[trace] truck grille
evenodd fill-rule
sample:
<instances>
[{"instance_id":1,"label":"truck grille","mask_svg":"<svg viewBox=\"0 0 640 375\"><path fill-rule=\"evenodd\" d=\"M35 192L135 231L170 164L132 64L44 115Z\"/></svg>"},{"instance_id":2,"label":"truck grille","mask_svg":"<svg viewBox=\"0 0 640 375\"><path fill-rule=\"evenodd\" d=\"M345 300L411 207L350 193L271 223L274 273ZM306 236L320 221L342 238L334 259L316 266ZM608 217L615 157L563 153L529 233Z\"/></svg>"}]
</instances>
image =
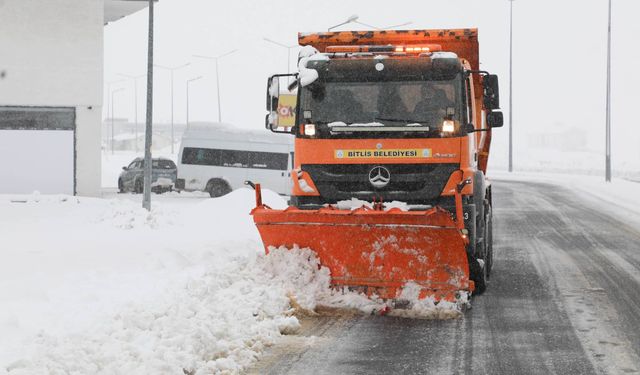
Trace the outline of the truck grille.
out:
<instances>
[{"instance_id":1,"label":"truck grille","mask_svg":"<svg viewBox=\"0 0 640 375\"><path fill-rule=\"evenodd\" d=\"M328 203L354 198L366 200L381 199L385 201L397 200L412 203L424 203L438 198L452 173L459 168L458 164L417 164L412 165L402 164L357 164L317 165L308 164L302 165L301 169L309 174L319 191L324 201ZM381 188L374 188L369 180L369 173L375 166L382 166L388 169L390 173L390 179L388 184Z\"/></svg>"}]
</instances>

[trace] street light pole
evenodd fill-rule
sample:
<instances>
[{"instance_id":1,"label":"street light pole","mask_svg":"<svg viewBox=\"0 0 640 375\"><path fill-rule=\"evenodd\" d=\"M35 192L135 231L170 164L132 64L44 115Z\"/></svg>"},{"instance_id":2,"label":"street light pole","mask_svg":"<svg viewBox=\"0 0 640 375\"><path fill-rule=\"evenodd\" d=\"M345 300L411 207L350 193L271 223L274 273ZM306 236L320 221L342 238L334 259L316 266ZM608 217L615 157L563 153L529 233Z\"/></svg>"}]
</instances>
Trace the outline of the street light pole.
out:
<instances>
[{"instance_id":1,"label":"street light pole","mask_svg":"<svg viewBox=\"0 0 640 375\"><path fill-rule=\"evenodd\" d=\"M350 23L355 22L358 20L359 16L357 15L352 15L345 21L336 25L329 27L327 31L331 31L331 29Z\"/></svg>"},{"instance_id":2,"label":"street light pole","mask_svg":"<svg viewBox=\"0 0 640 375\"><path fill-rule=\"evenodd\" d=\"M174 71L175 71L188 66L192 63L187 63L182 65L171 67L155 64L153 65L160 68L165 69L170 71L170 83L171 105L171 153L174 154L174 143L175 145L174 136L174 78Z\"/></svg>"},{"instance_id":3,"label":"street light pole","mask_svg":"<svg viewBox=\"0 0 640 375\"><path fill-rule=\"evenodd\" d=\"M114 96L115 94L124 90L124 88L120 88L111 92L111 140L110 144L111 152L112 156L114 153Z\"/></svg>"},{"instance_id":4,"label":"street light pole","mask_svg":"<svg viewBox=\"0 0 640 375\"><path fill-rule=\"evenodd\" d=\"M219 79L218 66L218 60L233 53L237 51L237 49L235 49L220 55L216 56L194 55L192 57L214 60L215 64L216 81L217 93L218 115L218 122L220 123L222 122L221 111L220 85Z\"/></svg>"},{"instance_id":5,"label":"street light pole","mask_svg":"<svg viewBox=\"0 0 640 375\"><path fill-rule=\"evenodd\" d=\"M147 74L147 96L145 138L144 180L144 190L142 206L150 212L151 206L151 195L152 161L151 149L152 143L153 87L153 43L154 35L153 31L154 25L154 0L149 0L148 49Z\"/></svg>"},{"instance_id":6,"label":"street light pole","mask_svg":"<svg viewBox=\"0 0 640 375\"><path fill-rule=\"evenodd\" d=\"M287 74L291 73L290 72L290 52L292 48L298 47L298 45L287 45L273 40L265 37L264 36L263 40L287 49Z\"/></svg>"},{"instance_id":7,"label":"street light pole","mask_svg":"<svg viewBox=\"0 0 640 375\"><path fill-rule=\"evenodd\" d=\"M611 31L612 27L611 23L612 1L608 0L608 24L607 47L607 69L606 92L606 141L605 172L605 181L610 183L612 174L611 167Z\"/></svg>"},{"instance_id":8,"label":"street light pole","mask_svg":"<svg viewBox=\"0 0 640 375\"><path fill-rule=\"evenodd\" d=\"M106 106L106 111L105 115L104 120L108 120L111 115L113 112L111 109L112 104L111 101L111 92L112 94L111 88L113 84L115 84L125 81L122 79L120 80L112 81L106 83L106 95L103 96L106 98L107 105ZM109 132L108 123L105 121L102 125L107 124L106 132L105 136L109 139ZM107 148L109 148L109 145L107 145Z\"/></svg>"},{"instance_id":9,"label":"street light pole","mask_svg":"<svg viewBox=\"0 0 640 375\"><path fill-rule=\"evenodd\" d=\"M203 78L203 76L200 76L187 80L186 85L186 122L187 130L189 127L189 93L190 83L198 80L202 78Z\"/></svg>"},{"instance_id":10,"label":"street light pole","mask_svg":"<svg viewBox=\"0 0 640 375\"><path fill-rule=\"evenodd\" d=\"M513 104L513 68L512 70L513 62L513 0L509 0L510 4L510 12L509 35L509 150L508 171L513 173Z\"/></svg>"},{"instance_id":11,"label":"street light pole","mask_svg":"<svg viewBox=\"0 0 640 375\"><path fill-rule=\"evenodd\" d=\"M137 79L145 76L144 74L142 75L134 76L121 73L119 73L119 75L133 80L134 84L134 114L135 142L135 149L136 155L138 152L138 112L137 99L138 95L137 94Z\"/></svg>"},{"instance_id":12,"label":"street light pole","mask_svg":"<svg viewBox=\"0 0 640 375\"><path fill-rule=\"evenodd\" d=\"M345 25L351 23L355 23L372 29L381 30L387 30L399 27L408 25L413 23L411 21L400 24L392 25L384 27L379 27L368 24L358 21L359 17L358 15L352 15L352 16L347 19L347 20L343 22L328 28L328 31L332 31L331 30L340 26Z\"/></svg>"}]
</instances>

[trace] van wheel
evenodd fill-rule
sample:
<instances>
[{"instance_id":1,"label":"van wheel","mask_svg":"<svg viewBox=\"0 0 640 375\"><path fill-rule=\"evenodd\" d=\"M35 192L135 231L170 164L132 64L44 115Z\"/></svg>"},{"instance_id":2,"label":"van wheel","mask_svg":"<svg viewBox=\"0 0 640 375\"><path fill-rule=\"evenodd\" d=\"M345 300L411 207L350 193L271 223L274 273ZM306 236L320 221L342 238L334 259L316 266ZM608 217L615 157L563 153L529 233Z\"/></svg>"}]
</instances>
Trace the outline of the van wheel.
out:
<instances>
[{"instance_id":1,"label":"van wheel","mask_svg":"<svg viewBox=\"0 0 640 375\"><path fill-rule=\"evenodd\" d=\"M225 181L220 179L216 179L208 182L205 190L209 193L212 198L223 196L231 192L232 190L228 183Z\"/></svg>"}]
</instances>

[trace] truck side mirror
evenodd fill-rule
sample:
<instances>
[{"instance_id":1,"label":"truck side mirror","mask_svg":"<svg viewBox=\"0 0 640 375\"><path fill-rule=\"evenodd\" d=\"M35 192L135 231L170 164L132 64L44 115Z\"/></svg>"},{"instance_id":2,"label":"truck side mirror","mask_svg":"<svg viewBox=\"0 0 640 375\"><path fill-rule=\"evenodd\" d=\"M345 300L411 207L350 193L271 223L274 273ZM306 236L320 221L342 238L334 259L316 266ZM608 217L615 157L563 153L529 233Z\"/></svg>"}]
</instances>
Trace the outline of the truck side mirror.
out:
<instances>
[{"instance_id":1,"label":"truck side mirror","mask_svg":"<svg viewBox=\"0 0 640 375\"><path fill-rule=\"evenodd\" d=\"M495 128L502 127L504 122L503 115L503 113L499 111L493 111L488 113L487 113L486 117L487 125L491 128Z\"/></svg>"},{"instance_id":2,"label":"truck side mirror","mask_svg":"<svg viewBox=\"0 0 640 375\"><path fill-rule=\"evenodd\" d=\"M295 124L295 120L297 103L297 85L293 85L297 80L297 74L276 74L269 78L267 84L267 93L266 108L268 113L265 118L265 127L273 132L284 133L290 133L292 128ZM291 80L292 76L295 79Z\"/></svg>"},{"instance_id":3,"label":"truck side mirror","mask_svg":"<svg viewBox=\"0 0 640 375\"><path fill-rule=\"evenodd\" d=\"M267 85L267 100L266 107L267 111L271 111L277 108L280 90L279 87L279 78L275 75L270 77L269 77Z\"/></svg>"},{"instance_id":4,"label":"truck side mirror","mask_svg":"<svg viewBox=\"0 0 640 375\"><path fill-rule=\"evenodd\" d=\"M499 90L498 75L489 74L483 76L484 105L485 109L492 110L499 109Z\"/></svg>"}]
</instances>

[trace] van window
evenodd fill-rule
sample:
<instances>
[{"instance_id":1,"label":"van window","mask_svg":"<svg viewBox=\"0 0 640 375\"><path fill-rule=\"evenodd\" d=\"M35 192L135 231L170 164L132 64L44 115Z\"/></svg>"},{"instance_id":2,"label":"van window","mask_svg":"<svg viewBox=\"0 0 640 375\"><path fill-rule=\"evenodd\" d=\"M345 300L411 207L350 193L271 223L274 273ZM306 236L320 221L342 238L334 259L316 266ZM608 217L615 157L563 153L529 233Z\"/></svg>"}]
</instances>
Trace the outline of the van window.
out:
<instances>
[{"instance_id":1,"label":"van window","mask_svg":"<svg viewBox=\"0 0 640 375\"><path fill-rule=\"evenodd\" d=\"M261 152L255 151L232 150L197 148L192 148L184 147L182 157L182 164L193 165L203 165L229 167L280 170L287 170L288 154L286 153Z\"/></svg>"}]
</instances>

